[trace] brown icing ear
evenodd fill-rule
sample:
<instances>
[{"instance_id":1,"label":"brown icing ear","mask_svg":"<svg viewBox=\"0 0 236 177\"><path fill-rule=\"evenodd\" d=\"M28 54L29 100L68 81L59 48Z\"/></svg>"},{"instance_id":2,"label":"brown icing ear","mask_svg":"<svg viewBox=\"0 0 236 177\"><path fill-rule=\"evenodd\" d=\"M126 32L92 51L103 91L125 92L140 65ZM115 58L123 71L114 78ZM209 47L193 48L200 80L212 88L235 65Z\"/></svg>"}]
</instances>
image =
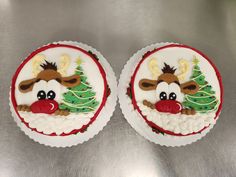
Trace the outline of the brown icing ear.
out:
<instances>
[{"instance_id":1,"label":"brown icing ear","mask_svg":"<svg viewBox=\"0 0 236 177\"><path fill-rule=\"evenodd\" d=\"M32 91L33 87L33 86L35 83L37 79L36 78L32 78L34 79L25 80L21 82L20 83L18 87L19 91L23 93L28 93L26 92Z\"/></svg>"},{"instance_id":2,"label":"brown icing ear","mask_svg":"<svg viewBox=\"0 0 236 177\"><path fill-rule=\"evenodd\" d=\"M67 87L74 87L80 84L81 83L80 76L78 75L74 75L67 77L63 77L61 81L61 84Z\"/></svg>"},{"instance_id":3,"label":"brown icing ear","mask_svg":"<svg viewBox=\"0 0 236 177\"><path fill-rule=\"evenodd\" d=\"M157 85L157 80L156 80L143 79L139 81L139 86L141 89L146 91L151 90L155 90Z\"/></svg>"},{"instance_id":4,"label":"brown icing ear","mask_svg":"<svg viewBox=\"0 0 236 177\"><path fill-rule=\"evenodd\" d=\"M199 88L198 84L194 81L190 81L186 82L180 85L181 89L181 93L182 92L186 94L190 94L191 95L196 93L199 89Z\"/></svg>"}]
</instances>

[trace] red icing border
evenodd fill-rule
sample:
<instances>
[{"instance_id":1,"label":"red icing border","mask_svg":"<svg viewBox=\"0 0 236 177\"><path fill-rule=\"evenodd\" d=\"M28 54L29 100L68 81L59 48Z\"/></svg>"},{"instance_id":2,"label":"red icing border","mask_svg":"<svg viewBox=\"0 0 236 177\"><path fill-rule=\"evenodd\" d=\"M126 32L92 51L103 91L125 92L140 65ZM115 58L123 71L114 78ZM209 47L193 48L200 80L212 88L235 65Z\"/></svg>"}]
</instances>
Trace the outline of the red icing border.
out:
<instances>
[{"instance_id":1,"label":"red icing border","mask_svg":"<svg viewBox=\"0 0 236 177\"><path fill-rule=\"evenodd\" d=\"M218 70L211 60L204 54L198 50L186 45L180 44L169 44L171 45L166 45L162 47L158 48L146 53L143 57L141 61L140 61L135 69L134 73L131 78L131 89L133 97L132 98L132 103L134 107L134 109L136 109L147 123L150 126L159 130L160 131L165 133L168 134L176 136L184 136L193 135L199 133L200 133L204 130L210 126L205 127L202 129L200 131L184 135L182 134L177 134L173 132L166 130L158 126L154 123L151 121L147 120L146 116L143 115L137 104L135 97L134 86L133 88L135 78L138 71L143 61L148 57L154 53L160 50L168 48L176 47L180 47L190 49L196 52L206 59L212 66L214 69L216 73L219 83L221 92L220 95L220 104L216 113L216 115L214 119L217 119L220 113L222 108L223 98L223 89L222 80L220 74Z\"/></svg>"},{"instance_id":2,"label":"red icing border","mask_svg":"<svg viewBox=\"0 0 236 177\"><path fill-rule=\"evenodd\" d=\"M26 126L32 130L38 132L38 133L46 135L42 132L37 131L35 128L30 128L27 122L24 121L24 120L19 114L16 108L17 104L15 98L15 83L19 73L26 63L31 59L37 54L48 49L59 47L65 47L75 49L80 51L92 58L95 63L97 66L103 78L104 82L104 87L103 98L100 106L97 111L94 115L90 120L88 124L84 125L79 129L72 130L70 133L63 133L60 135L59 136L66 136L73 134L80 133L78 132L83 133L88 127L88 126L94 122L105 104L107 99L106 92L107 94L107 83L105 71L101 65L94 56L83 49L80 48L75 46L65 44L61 44L57 43L58 44L50 44L46 46L44 46L36 50L29 55L20 65L17 69L12 79L11 88L11 101L14 109L17 115ZM56 133L51 133L53 134L47 135L48 136L57 136Z\"/></svg>"}]
</instances>

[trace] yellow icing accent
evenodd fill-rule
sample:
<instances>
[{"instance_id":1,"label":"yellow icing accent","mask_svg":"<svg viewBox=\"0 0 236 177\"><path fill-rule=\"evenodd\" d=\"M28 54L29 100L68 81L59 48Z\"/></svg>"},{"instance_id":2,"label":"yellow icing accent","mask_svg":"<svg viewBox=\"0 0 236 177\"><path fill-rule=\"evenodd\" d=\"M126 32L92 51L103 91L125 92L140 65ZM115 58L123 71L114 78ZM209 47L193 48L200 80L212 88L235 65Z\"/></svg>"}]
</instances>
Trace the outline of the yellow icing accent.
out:
<instances>
[{"instance_id":1,"label":"yellow icing accent","mask_svg":"<svg viewBox=\"0 0 236 177\"><path fill-rule=\"evenodd\" d=\"M179 70L180 72L177 76L179 80L183 81L185 78L188 71L190 67L189 62L188 61L184 59L181 59L178 61L179 65Z\"/></svg>"},{"instance_id":2,"label":"yellow icing accent","mask_svg":"<svg viewBox=\"0 0 236 177\"><path fill-rule=\"evenodd\" d=\"M66 54L62 54L60 58L60 62L58 72L63 76L67 75L66 74L66 71L68 68L70 64L70 56Z\"/></svg>"},{"instance_id":3,"label":"yellow icing accent","mask_svg":"<svg viewBox=\"0 0 236 177\"><path fill-rule=\"evenodd\" d=\"M80 57L78 57L76 62L78 66L79 65L83 62L82 61Z\"/></svg>"},{"instance_id":4,"label":"yellow icing accent","mask_svg":"<svg viewBox=\"0 0 236 177\"><path fill-rule=\"evenodd\" d=\"M44 61L46 57L44 56L46 55L40 54L36 55L35 55L32 60L32 72L35 77L37 76L37 75L41 70L40 64Z\"/></svg>"},{"instance_id":5,"label":"yellow icing accent","mask_svg":"<svg viewBox=\"0 0 236 177\"><path fill-rule=\"evenodd\" d=\"M199 61L196 57L195 55L193 60L194 61L192 61L194 65L196 65L200 62Z\"/></svg>"},{"instance_id":6,"label":"yellow icing accent","mask_svg":"<svg viewBox=\"0 0 236 177\"><path fill-rule=\"evenodd\" d=\"M157 79L158 75L160 75L160 69L159 71L157 60L154 58L153 58L149 61L148 66L148 67L152 74L153 79Z\"/></svg>"}]
</instances>

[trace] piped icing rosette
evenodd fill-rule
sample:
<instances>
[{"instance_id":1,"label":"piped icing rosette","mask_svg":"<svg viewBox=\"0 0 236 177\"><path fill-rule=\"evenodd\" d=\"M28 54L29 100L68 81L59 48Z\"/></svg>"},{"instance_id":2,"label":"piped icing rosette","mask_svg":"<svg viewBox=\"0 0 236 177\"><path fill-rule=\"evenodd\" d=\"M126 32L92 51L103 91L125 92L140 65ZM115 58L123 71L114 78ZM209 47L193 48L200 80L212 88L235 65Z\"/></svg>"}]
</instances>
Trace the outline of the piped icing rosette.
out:
<instances>
[{"instance_id":1,"label":"piped icing rosette","mask_svg":"<svg viewBox=\"0 0 236 177\"><path fill-rule=\"evenodd\" d=\"M187 134L200 131L203 127L209 126L209 124L213 124L215 123L215 119L214 118L215 114L211 113L204 115L200 113L197 113L193 115L182 114L180 113L176 114L166 113L159 112L153 109L151 109L146 106L145 106L140 102L138 105L142 113L146 118L149 121L161 127L165 128L165 130L173 132L176 134L188 135Z\"/></svg>"}]
</instances>

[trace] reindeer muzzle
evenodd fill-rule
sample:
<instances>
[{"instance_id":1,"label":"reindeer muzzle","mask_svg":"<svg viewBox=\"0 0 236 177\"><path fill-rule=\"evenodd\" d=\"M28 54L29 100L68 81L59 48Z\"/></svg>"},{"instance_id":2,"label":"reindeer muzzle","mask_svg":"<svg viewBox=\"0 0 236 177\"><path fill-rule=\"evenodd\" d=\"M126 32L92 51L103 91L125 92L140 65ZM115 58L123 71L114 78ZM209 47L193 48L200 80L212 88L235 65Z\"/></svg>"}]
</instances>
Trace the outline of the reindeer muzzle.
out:
<instances>
[{"instance_id":1,"label":"reindeer muzzle","mask_svg":"<svg viewBox=\"0 0 236 177\"><path fill-rule=\"evenodd\" d=\"M173 100L162 100L158 101L155 105L156 109L158 110L156 111L162 112L174 114L178 114L177 113L181 112L182 108L182 106L180 102Z\"/></svg>"},{"instance_id":2,"label":"reindeer muzzle","mask_svg":"<svg viewBox=\"0 0 236 177\"><path fill-rule=\"evenodd\" d=\"M31 111L34 113L40 113L51 114L55 112L58 108L59 107L58 103L54 100L46 99L42 99L44 100L39 100L33 103L30 107Z\"/></svg>"}]
</instances>

